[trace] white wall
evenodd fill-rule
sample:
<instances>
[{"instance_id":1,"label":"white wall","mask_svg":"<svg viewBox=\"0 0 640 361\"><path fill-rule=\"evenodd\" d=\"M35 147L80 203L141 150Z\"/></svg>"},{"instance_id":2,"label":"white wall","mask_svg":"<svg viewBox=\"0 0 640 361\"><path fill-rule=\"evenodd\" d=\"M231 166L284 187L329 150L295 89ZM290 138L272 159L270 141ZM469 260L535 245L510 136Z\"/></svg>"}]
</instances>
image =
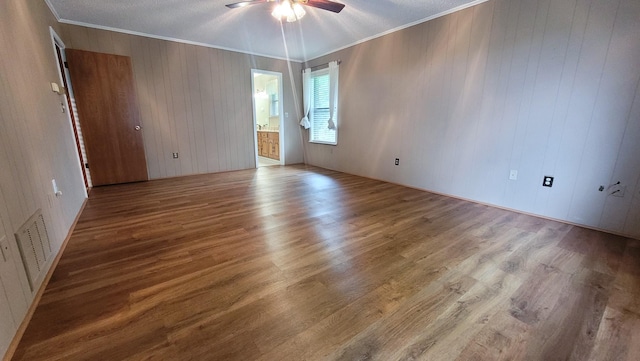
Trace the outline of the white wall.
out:
<instances>
[{"instance_id":1,"label":"white wall","mask_svg":"<svg viewBox=\"0 0 640 361\"><path fill-rule=\"evenodd\" d=\"M303 148L296 114L300 113L297 102L301 79L301 64L229 51L162 40L73 25L62 24L62 34L67 46L76 49L122 55L131 57L143 128L143 136L149 175L151 179L255 168L255 155L251 77L251 68L283 73L284 111L291 116L284 118L285 158L287 164L303 163ZM172 152L179 152L179 159L172 159ZM292 69L293 81L289 71L289 65Z\"/></svg>"},{"instance_id":2,"label":"white wall","mask_svg":"<svg viewBox=\"0 0 640 361\"><path fill-rule=\"evenodd\" d=\"M5 263L0 256L0 357L4 355L7 348L33 300L35 294L30 290L14 235L20 226L38 209L42 209L53 251L52 259L58 252L85 198L85 194L79 161L76 154L71 125L66 114L61 113L60 102L65 99L52 92L49 83L60 82L49 30L50 25L59 30L55 20L44 1L9 0L0 2L0 91L0 237L7 236L10 245L9 260ZM55 178L63 195L57 198L53 194L50 181Z\"/></svg>"},{"instance_id":3,"label":"white wall","mask_svg":"<svg viewBox=\"0 0 640 361\"><path fill-rule=\"evenodd\" d=\"M630 235L640 237L640 44L640 0L492 0L488 2L310 61L310 67L340 58L340 130L338 147L306 143L309 164L389 181ZM613 197L597 189L619 181L628 188L624 198ZM555 176L553 188L541 187L543 175ZM511 168L519 172L517 182L508 179ZM393 166L395 157L401 158L400 166Z\"/></svg>"}]
</instances>

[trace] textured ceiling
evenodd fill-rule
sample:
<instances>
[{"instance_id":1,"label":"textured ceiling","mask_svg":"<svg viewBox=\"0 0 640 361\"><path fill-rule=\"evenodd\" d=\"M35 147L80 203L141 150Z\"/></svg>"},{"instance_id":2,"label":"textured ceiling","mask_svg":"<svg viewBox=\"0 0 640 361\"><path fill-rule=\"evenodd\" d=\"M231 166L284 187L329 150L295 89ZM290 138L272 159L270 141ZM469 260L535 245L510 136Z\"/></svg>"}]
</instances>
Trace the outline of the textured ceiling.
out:
<instances>
[{"instance_id":1,"label":"textured ceiling","mask_svg":"<svg viewBox=\"0 0 640 361\"><path fill-rule=\"evenodd\" d=\"M55 0L46 0L61 22L76 24L185 42L279 58L286 58L297 61L310 60L334 51L406 26L418 23L486 0L338 0L347 6L338 14L305 6L307 15L298 22L281 24L270 15L274 3L259 4L230 10L223 5L239 0Z\"/></svg>"}]
</instances>

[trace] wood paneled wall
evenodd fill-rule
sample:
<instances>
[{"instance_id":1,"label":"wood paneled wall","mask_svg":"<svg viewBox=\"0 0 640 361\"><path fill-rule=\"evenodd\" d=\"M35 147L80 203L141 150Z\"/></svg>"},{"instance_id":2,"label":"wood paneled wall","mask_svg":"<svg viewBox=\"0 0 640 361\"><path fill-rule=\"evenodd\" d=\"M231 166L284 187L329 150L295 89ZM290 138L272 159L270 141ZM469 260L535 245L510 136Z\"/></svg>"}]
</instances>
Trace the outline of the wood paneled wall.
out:
<instances>
[{"instance_id":1,"label":"wood paneled wall","mask_svg":"<svg viewBox=\"0 0 640 361\"><path fill-rule=\"evenodd\" d=\"M301 64L228 51L72 25L62 25L67 47L85 50L131 56L142 117L144 141L150 178L161 178L253 168L255 164L251 78L251 68L283 73L284 97L284 110L288 115L284 120L285 158L286 164L303 163L303 145L298 123L300 110L297 102L301 88ZM172 159L172 152L179 152L179 159ZM289 71L289 64L294 75L292 83Z\"/></svg>"},{"instance_id":2,"label":"wood paneled wall","mask_svg":"<svg viewBox=\"0 0 640 361\"><path fill-rule=\"evenodd\" d=\"M58 25L44 1L9 0L0 2L0 96L0 238L6 236L10 246L9 259L5 262L0 256L0 358L4 355L8 346L34 298L34 294L30 289L14 236L15 231L38 209L42 209L54 255L58 252L81 207L86 195L70 122L66 114L62 113L60 104L65 98L52 92L50 82L60 83L49 27L50 25L59 33ZM54 178L63 194L59 197L54 197L51 182Z\"/></svg>"},{"instance_id":3,"label":"wood paneled wall","mask_svg":"<svg viewBox=\"0 0 640 361\"><path fill-rule=\"evenodd\" d=\"M340 71L340 142L336 147L305 143L309 164L380 179L634 236L640 237L640 62L640 2L636 0L493 0L311 61L311 66L336 59L342 59ZM598 190L601 185L606 188L619 181L626 187L626 195L620 199ZM553 188L541 187L544 175L555 176ZM510 170L518 170L518 181L509 180ZM400 166L393 165L395 157L400 158Z\"/></svg>"}]
</instances>

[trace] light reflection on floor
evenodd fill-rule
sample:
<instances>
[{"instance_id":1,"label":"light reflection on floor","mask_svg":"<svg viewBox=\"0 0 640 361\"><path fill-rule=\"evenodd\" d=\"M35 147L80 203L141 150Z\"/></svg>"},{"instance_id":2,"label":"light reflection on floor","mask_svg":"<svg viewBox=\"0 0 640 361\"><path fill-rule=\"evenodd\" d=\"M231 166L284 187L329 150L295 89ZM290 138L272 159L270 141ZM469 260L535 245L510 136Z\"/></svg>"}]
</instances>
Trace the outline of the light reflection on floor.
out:
<instances>
[{"instance_id":1,"label":"light reflection on floor","mask_svg":"<svg viewBox=\"0 0 640 361\"><path fill-rule=\"evenodd\" d=\"M287 273L295 272L318 261L318 249L322 248L321 256L327 258L323 264L329 265L339 273L349 268L349 259L341 249L349 243L347 238L357 227L340 221L346 212L338 206L345 193L339 182L332 178L321 174L309 173L299 176L302 184L298 189L285 189L275 183L268 168L257 169L255 180L255 198L261 223L259 228L272 230L268 232L256 231L256 239L264 242L273 263L283 271L285 278ZM304 205L288 203L287 192L302 191L309 194ZM291 247L291 243L300 243L302 248ZM305 253L314 254L313 258L305 259ZM282 228L283 232L273 232L273 228Z\"/></svg>"}]
</instances>

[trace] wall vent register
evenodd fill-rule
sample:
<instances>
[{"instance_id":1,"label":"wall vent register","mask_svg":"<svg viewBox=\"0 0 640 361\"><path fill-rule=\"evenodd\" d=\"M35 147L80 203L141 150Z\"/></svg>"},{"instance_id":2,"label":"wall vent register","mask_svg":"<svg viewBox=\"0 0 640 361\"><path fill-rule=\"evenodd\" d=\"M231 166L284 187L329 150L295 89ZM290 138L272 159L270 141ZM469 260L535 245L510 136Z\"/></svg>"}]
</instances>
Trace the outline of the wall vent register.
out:
<instances>
[{"instance_id":1,"label":"wall vent register","mask_svg":"<svg viewBox=\"0 0 640 361\"><path fill-rule=\"evenodd\" d=\"M39 208L18 231L15 235L30 286L32 291L36 289L46 273L45 266L52 253L47 230L41 210Z\"/></svg>"}]
</instances>

